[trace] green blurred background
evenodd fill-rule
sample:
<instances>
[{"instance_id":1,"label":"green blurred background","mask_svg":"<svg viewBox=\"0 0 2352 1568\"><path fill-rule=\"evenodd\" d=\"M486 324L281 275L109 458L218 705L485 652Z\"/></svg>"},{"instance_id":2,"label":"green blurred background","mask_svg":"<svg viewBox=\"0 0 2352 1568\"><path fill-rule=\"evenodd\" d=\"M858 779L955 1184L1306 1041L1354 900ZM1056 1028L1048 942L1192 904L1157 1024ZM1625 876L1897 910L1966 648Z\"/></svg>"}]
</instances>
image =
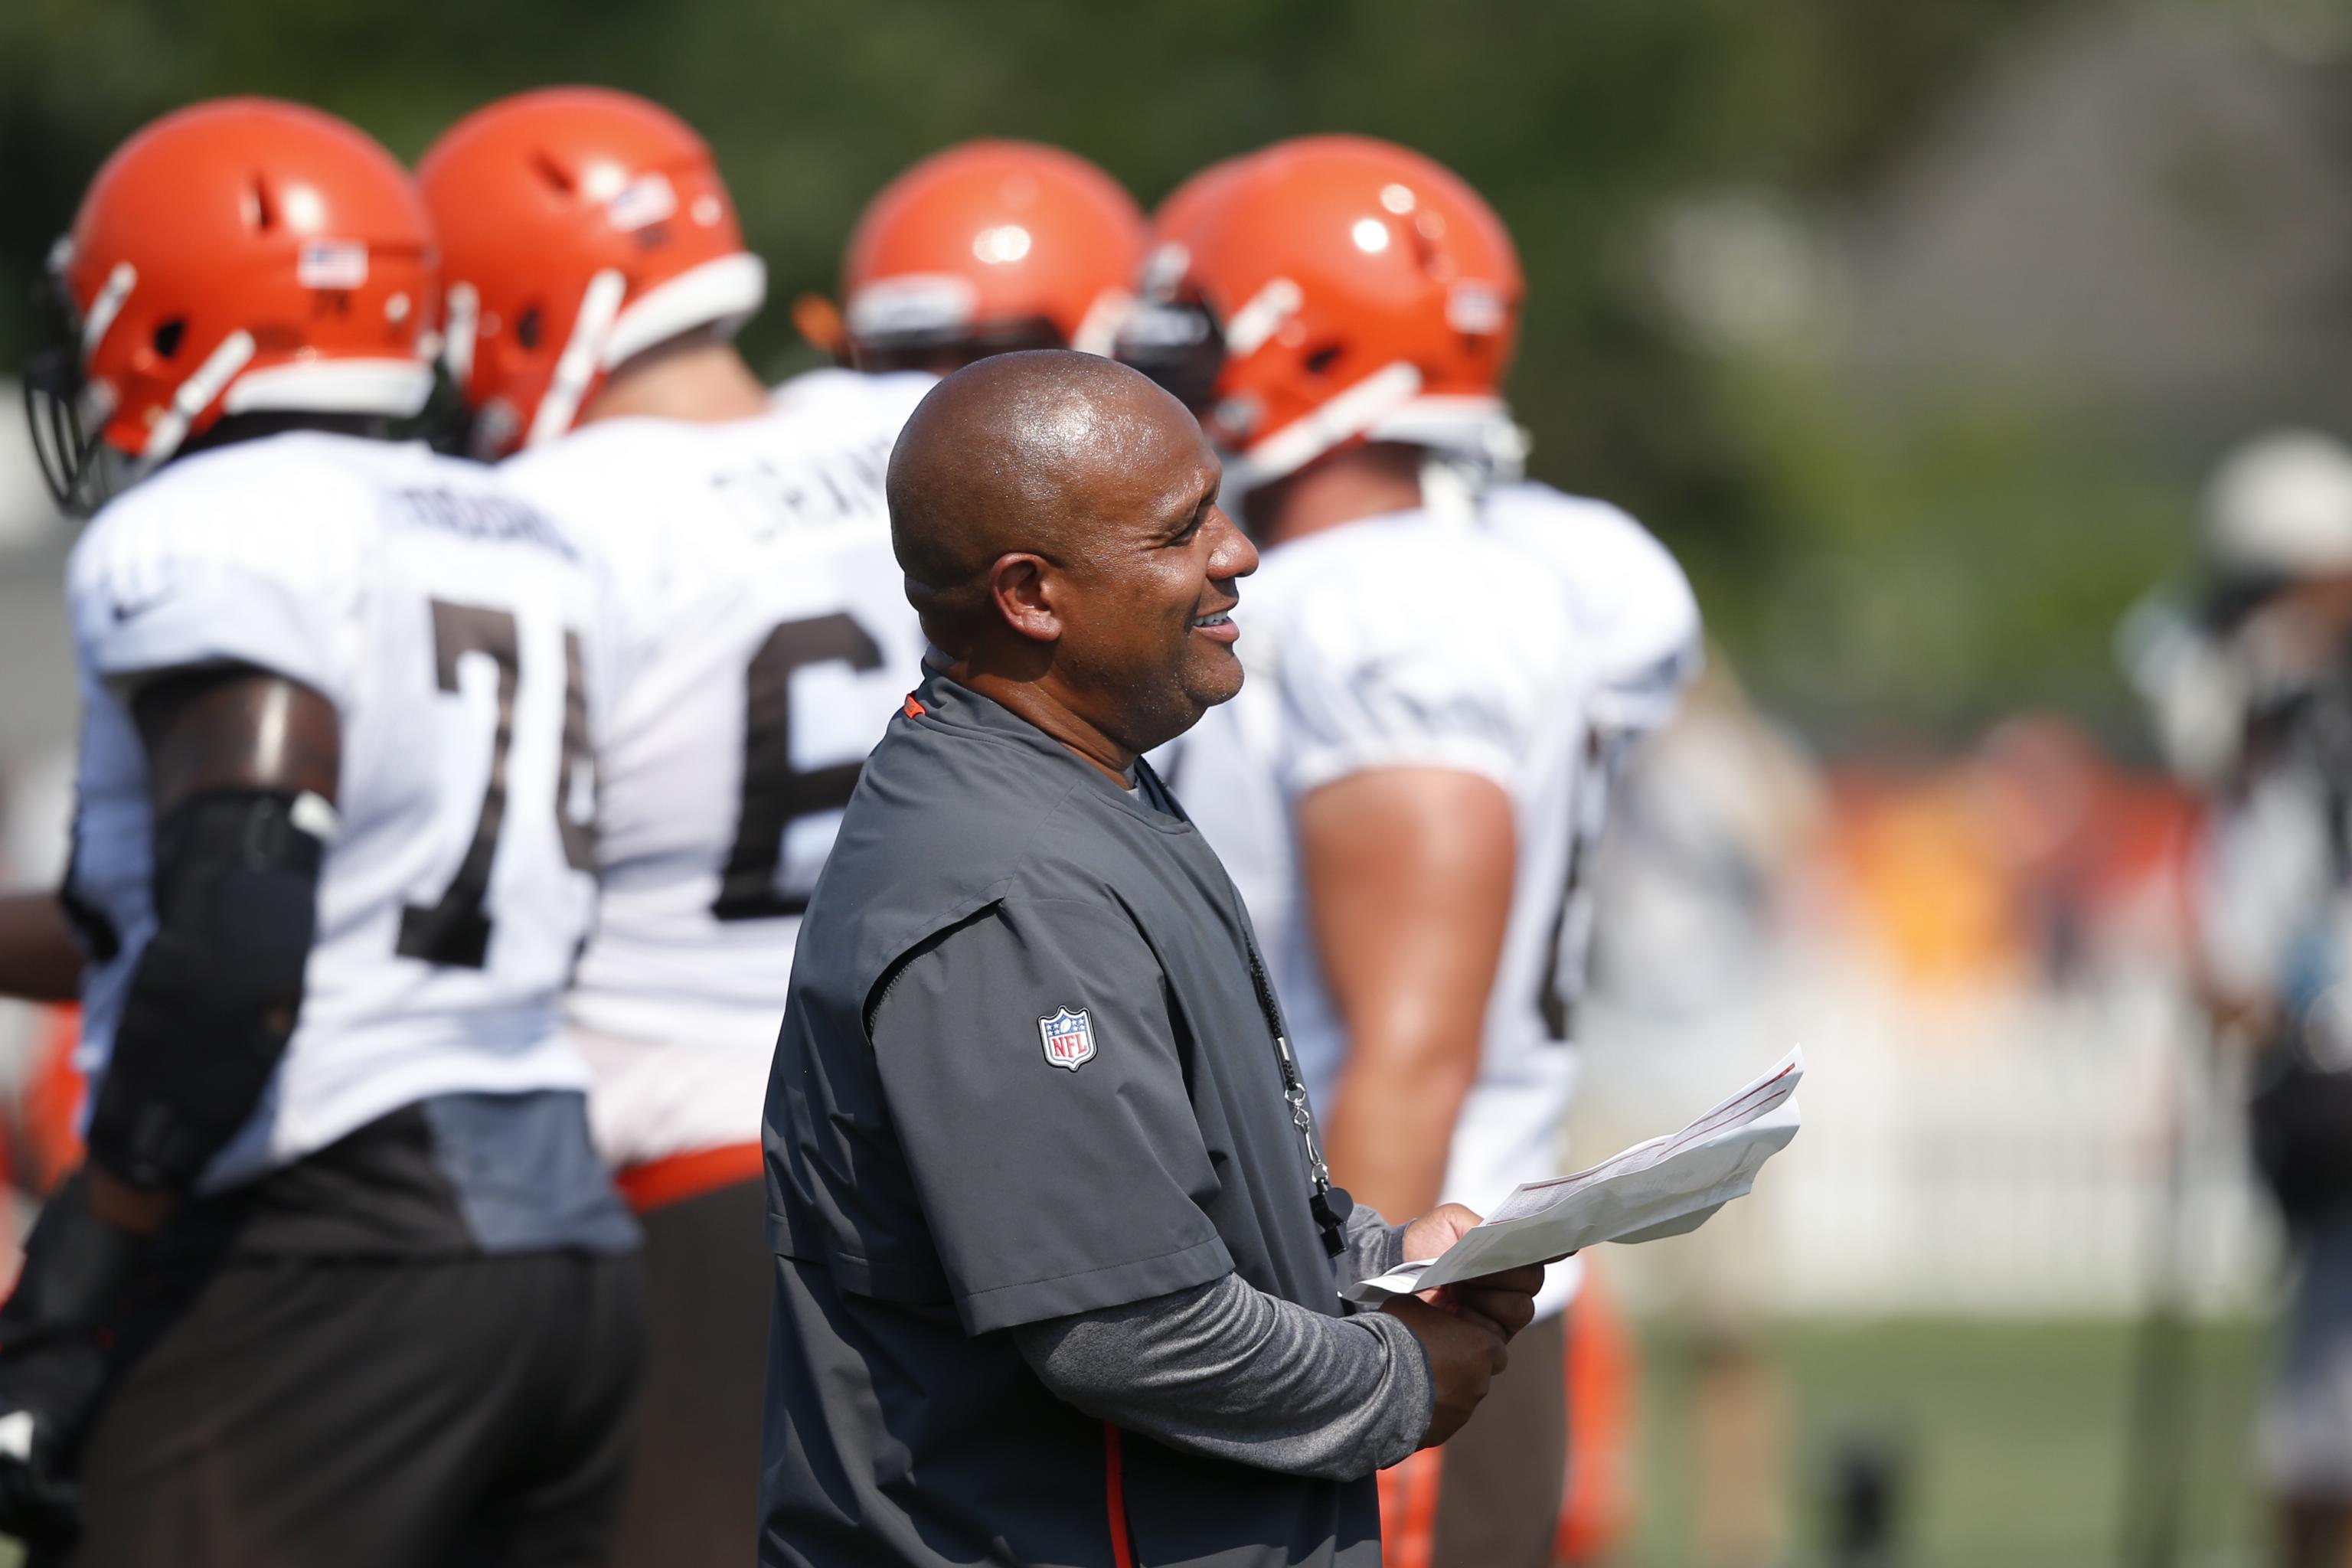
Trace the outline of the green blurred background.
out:
<instances>
[{"instance_id":1,"label":"green blurred background","mask_svg":"<svg viewBox=\"0 0 2352 1568\"><path fill-rule=\"evenodd\" d=\"M1523 247L1532 289L1514 389L1543 478L1633 507L1691 564L1717 634L1761 696L1837 751L1951 737L2023 703L2063 704L2119 742L2134 728L2105 649L2116 613L2184 547L2197 475L2221 447L2263 421L2345 412L2352 217L2345 119L2347 9L2336 0L2084 4L2077 0L1513 0L963 5L942 0L10 0L0 14L0 294L19 297L94 163L143 118L200 95L254 90L307 99L352 118L411 157L453 118L499 92L564 79L611 83L669 102L710 137L783 300L831 285L840 242L861 201L900 166L950 140L992 132L1057 141L1103 162L1148 204L1210 159L1297 132L1348 128L1407 141L1455 167L1495 201ZM748 338L762 365L781 373L804 353L776 309ZM0 312L0 359L13 358L17 321Z\"/></svg>"}]
</instances>

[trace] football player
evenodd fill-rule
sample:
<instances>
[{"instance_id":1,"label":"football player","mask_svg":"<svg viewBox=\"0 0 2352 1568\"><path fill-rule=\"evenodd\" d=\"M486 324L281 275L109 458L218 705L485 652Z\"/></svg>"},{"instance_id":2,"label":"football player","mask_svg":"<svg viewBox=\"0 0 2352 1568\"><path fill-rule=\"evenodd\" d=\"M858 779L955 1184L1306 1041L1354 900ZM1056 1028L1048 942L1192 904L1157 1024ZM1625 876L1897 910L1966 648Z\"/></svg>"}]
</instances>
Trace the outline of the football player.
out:
<instances>
[{"instance_id":1,"label":"football player","mask_svg":"<svg viewBox=\"0 0 2352 1568\"><path fill-rule=\"evenodd\" d=\"M1514 341L1523 282L1508 234L1475 191L1425 157L1360 137L1316 137L1276 145L1202 176L1161 218L1162 253L1146 268L1147 304L1126 334L1129 357L1192 396L1226 458L1225 494L1264 549L1249 616L1249 682L1176 747L1164 770L1248 900L1328 1131L1330 1165L1358 1198L1385 1212L1422 1212L1443 1196L1489 1211L1519 1183L1557 1173L1591 917L1582 878L1612 771L1631 738L1664 717L1698 654L1698 620L1685 579L1657 542L1617 509L1517 479L1522 441L1498 390ZM1560 1311L1575 1285L1574 1263L1557 1270L1487 1406L1458 1439L1383 1476L1389 1561L1514 1568L1548 1563L1559 1511L1566 1437Z\"/></svg>"},{"instance_id":2,"label":"football player","mask_svg":"<svg viewBox=\"0 0 2352 1568\"><path fill-rule=\"evenodd\" d=\"M601 668L594 582L577 544L478 468L374 437L425 403L439 281L428 217L405 171L357 129L310 109L252 98L207 103L160 119L100 169L51 263L68 339L32 375L37 441L59 500L83 509L121 479L72 554L67 579L85 708L68 900L88 951L80 1058L91 1082L85 1169L44 1209L0 1324L0 1528L81 1565L598 1562L617 1499L643 1334L635 1233L592 1147L580 1062L562 1039L557 999L593 907L588 699Z\"/></svg>"},{"instance_id":3,"label":"football player","mask_svg":"<svg viewBox=\"0 0 2352 1568\"><path fill-rule=\"evenodd\" d=\"M951 170L987 166L1001 188L1045 162L1004 208L943 205L930 174L887 191L850 249L852 351L866 370L804 376L772 400L730 342L765 294L761 264L744 249L734 207L706 143L669 111L617 91L558 88L499 100L453 126L420 162L419 179L446 247L449 366L472 411L475 450L506 461L501 479L593 540L614 583L616 670L599 752L601 909L568 1005L573 1037L594 1068L597 1138L646 1230L652 1339L636 1458L615 1546L618 1562L738 1562L753 1546L760 1405L771 1275L756 1245L766 1210L758 1124L799 922L864 758L919 676L924 643L891 550L881 482L898 430L941 367L1058 332L1070 264L1049 269L1066 199L1060 164L1108 179L1052 149L968 149L944 155ZM972 307L960 317L926 317L918 341L875 327L874 291L901 288L910 261ZM1097 268L1108 287L1129 274L1140 227L1130 203L1118 252Z\"/></svg>"},{"instance_id":4,"label":"football player","mask_svg":"<svg viewBox=\"0 0 2352 1568\"><path fill-rule=\"evenodd\" d=\"M1129 289L1146 234L1141 214L1132 199L1107 172L1064 150L1034 142L989 139L960 144L923 159L893 180L866 205L848 241L841 272L845 306L839 314L822 300L803 300L795 316L812 343L858 371L922 370L940 376L993 353L1058 347L1107 355L1131 303Z\"/></svg>"},{"instance_id":5,"label":"football player","mask_svg":"<svg viewBox=\"0 0 2352 1568\"><path fill-rule=\"evenodd\" d=\"M1108 354L1133 299L1129 291L1145 239L1145 220L1133 200L1109 174L1066 150L1034 142L984 138L932 153L899 174L870 201L852 231L840 269L844 308L812 295L796 303L794 319L807 341L840 363L788 379L775 395L787 407L812 407L866 397L859 377L919 374L929 381L991 354L1025 348L1070 348Z\"/></svg>"}]
</instances>

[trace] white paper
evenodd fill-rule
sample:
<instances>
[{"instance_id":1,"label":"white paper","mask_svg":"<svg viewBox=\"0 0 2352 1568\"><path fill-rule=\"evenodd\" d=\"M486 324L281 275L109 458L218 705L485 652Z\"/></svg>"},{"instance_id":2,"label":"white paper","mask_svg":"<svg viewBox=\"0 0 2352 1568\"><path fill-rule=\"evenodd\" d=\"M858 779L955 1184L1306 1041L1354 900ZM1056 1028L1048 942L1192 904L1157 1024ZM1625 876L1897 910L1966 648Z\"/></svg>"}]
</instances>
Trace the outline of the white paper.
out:
<instances>
[{"instance_id":1,"label":"white paper","mask_svg":"<svg viewBox=\"0 0 2352 1568\"><path fill-rule=\"evenodd\" d=\"M1794 1048L1768 1072L1677 1132L1642 1142L1586 1171L1518 1187L1491 1215L1436 1259L1416 1261L1342 1290L1348 1300L1367 1303L1553 1258L1603 1242L1641 1242L1694 1230L1726 1203L1748 1193L1764 1163L1791 1141L1801 1121L1795 1092L1804 1069L1802 1050Z\"/></svg>"}]
</instances>

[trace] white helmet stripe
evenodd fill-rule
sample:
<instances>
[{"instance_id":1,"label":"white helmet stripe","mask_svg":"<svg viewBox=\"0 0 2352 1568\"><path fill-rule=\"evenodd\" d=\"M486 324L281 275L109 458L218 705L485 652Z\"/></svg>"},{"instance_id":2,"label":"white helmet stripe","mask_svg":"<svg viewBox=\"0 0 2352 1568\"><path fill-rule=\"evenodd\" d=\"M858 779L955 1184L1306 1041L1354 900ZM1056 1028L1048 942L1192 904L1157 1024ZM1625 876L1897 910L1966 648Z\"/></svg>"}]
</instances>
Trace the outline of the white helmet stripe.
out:
<instances>
[{"instance_id":1,"label":"white helmet stripe","mask_svg":"<svg viewBox=\"0 0 2352 1568\"><path fill-rule=\"evenodd\" d=\"M1111 354L1119 329L1135 305L1135 299L1126 289L1114 287L1103 290L1095 298L1078 326L1070 345L1076 351L1107 357Z\"/></svg>"},{"instance_id":2,"label":"white helmet stripe","mask_svg":"<svg viewBox=\"0 0 2352 1568\"><path fill-rule=\"evenodd\" d=\"M616 268L597 272L583 292L573 329L558 363L549 388L539 403L524 444L536 447L561 436L571 427L590 383L600 368L605 337L619 311L626 291L626 279Z\"/></svg>"},{"instance_id":3,"label":"white helmet stripe","mask_svg":"<svg viewBox=\"0 0 2352 1568\"><path fill-rule=\"evenodd\" d=\"M138 464L142 474L167 461L184 438L191 422L208 405L251 360L257 348L254 338L242 329L228 335L186 380L178 384L165 411L152 427Z\"/></svg>"},{"instance_id":4,"label":"white helmet stripe","mask_svg":"<svg viewBox=\"0 0 2352 1568\"><path fill-rule=\"evenodd\" d=\"M1223 332L1227 357L1237 361L1248 357L1271 338L1285 320L1300 309L1304 296L1297 283L1286 277L1273 278L1223 325Z\"/></svg>"},{"instance_id":5,"label":"white helmet stripe","mask_svg":"<svg viewBox=\"0 0 2352 1568\"><path fill-rule=\"evenodd\" d=\"M116 265L92 302L83 323L80 349L83 363L87 364L114 322L137 281L136 268L130 262L124 261Z\"/></svg>"}]
</instances>

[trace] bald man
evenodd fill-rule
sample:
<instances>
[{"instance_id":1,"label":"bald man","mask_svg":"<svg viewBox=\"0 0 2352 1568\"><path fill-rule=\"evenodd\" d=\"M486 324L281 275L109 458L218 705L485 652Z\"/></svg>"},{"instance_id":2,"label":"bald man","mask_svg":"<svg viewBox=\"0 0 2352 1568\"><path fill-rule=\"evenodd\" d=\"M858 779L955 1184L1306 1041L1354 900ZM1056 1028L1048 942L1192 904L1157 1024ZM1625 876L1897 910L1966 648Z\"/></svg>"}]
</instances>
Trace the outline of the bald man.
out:
<instances>
[{"instance_id":1,"label":"bald man","mask_svg":"<svg viewBox=\"0 0 2352 1568\"><path fill-rule=\"evenodd\" d=\"M776 1285L768 1373L761 1554L762 1564L1376 1565L1381 1558L1372 1473L1461 1426L1530 1314L1539 1270L1495 1277L1447 1301L1347 1316L1339 1287L1444 1246L1475 1217L1454 1205L1394 1227L1330 1187L1252 931L1230 881L1141 757L1240 689L1233 610L1256 554L1218 504L1219 465L1189 414L1145 378L1101 358L1044 351L984 360L931 391L899 438L887 480L894 543L913 601L942 659L867 762L804 923L766 1107L765 1149Z\"/></svg>"}]
</instances>

